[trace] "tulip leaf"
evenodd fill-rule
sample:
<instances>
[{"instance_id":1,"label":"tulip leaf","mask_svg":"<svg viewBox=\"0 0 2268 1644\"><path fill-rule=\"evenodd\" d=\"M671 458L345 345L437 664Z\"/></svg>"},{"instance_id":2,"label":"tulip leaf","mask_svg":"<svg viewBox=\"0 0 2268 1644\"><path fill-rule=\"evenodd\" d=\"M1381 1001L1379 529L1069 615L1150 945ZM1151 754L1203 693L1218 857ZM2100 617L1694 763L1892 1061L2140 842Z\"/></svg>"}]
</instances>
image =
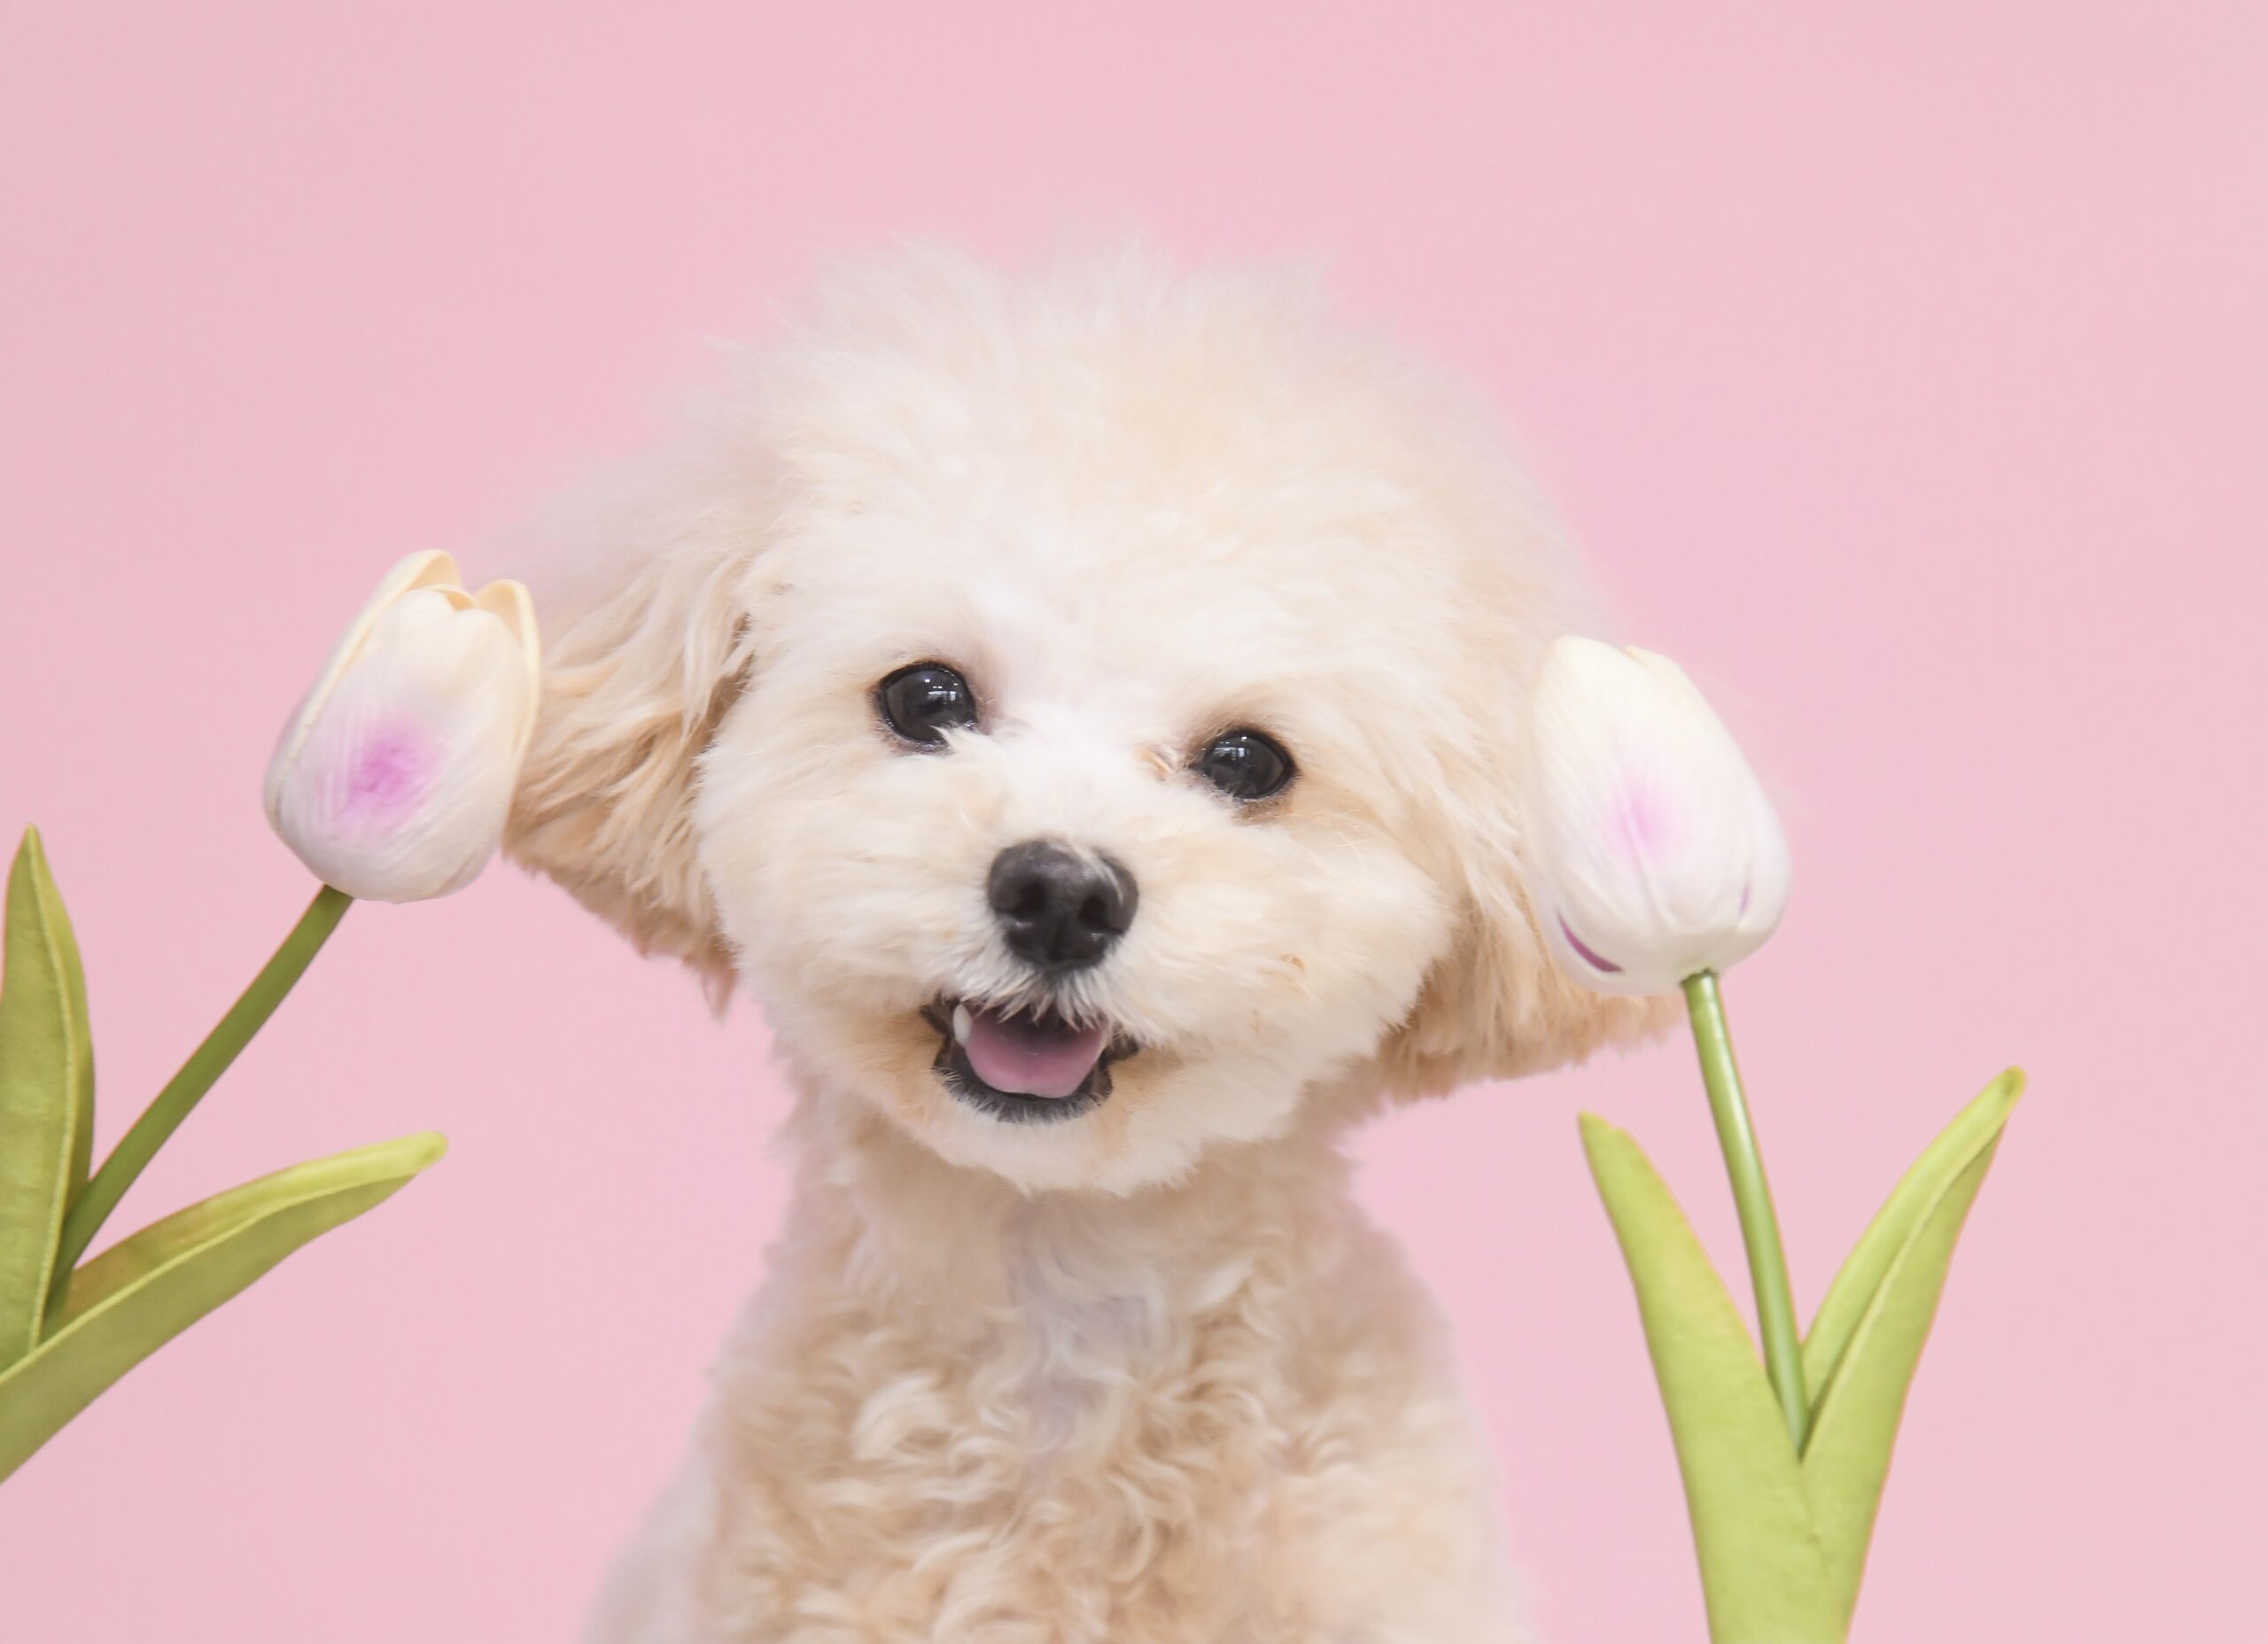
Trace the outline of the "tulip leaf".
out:
<instances>
[{"instance_id":1,"label":"tulip leaf","mask_svg":"<svg viewBox=\"0 0 2268 1644\"><path fill-rule=\"evenodd\" d=\"M1804 1486L1842 1614L1847 1617L1855 1604L1868 1547L1905 1402L1934 1317L1959 1234L1997 1151L2003 1128L2023 1090L2023 1074L2012 1069L1993 1082L1953 1121L1901 1181L1838 1275L1806 1345L1808 1361L1815 1349L1821 1376L1814 1399L1814 1419L1802 1462Z\"/></svg>"},{"instance_id":2,"label":"tulip leaf","mask_svg":"<svg viewBox=\"0 0 2268 1644\"><path fill-rule=\"evenodd\" d=\"M1824 1297L1804 1342L1805 1381L1815 1411L1853 1335L1889 1269L1907 1245L1947 1183L1997 1138L2024 1089L2024 1075L2013 1067L1998 1076L1946 1128L1900 1180L1859 1240Z\"/></svg>"},{"instance_id":3,"label":"tulip leaf","mask_svg":"<svg viewBox=\"0 0 2268 1644\"><path fill-rule=\"evenodd\" d=\"M74 1272L50 1336L34 1352L0 1374L0 1479L4 1479L84 1407L143 1359L315 1238L377 1205L442 1156L444 1138L430 1131L353 1150L277 1171L170 1215L113 1245Z\"/></svg>"},{"instance_id":4,"label":"tulip leaf","mask_svg":"<svg viewBox=\"0 0 2268 1644\"><path fill-rule=\"evenodd\" d=\"M1845 1637L1845 1619L1813 1522L1801 1466L1747 1328L1677 1204L1633 1137L1593 1114L1581 1121L1585 1150L1628 1267L1682 1476L1714 1644L1827 1644Z\"/></svg>"},{"instance_id":5,"label":"tulip leaf","mask_svg":"<svg viewBox=\"0 0 2268 1644\"><path fill-rule=\"evenodd\" d=\"M54 1274L62 1218L87 1180L92 1138L94 1067L80 951L35 829L27 829L7 878L4 982L0 982L0 1370L19 1360L36 1346Z\"/></svg>"}]
</instances>

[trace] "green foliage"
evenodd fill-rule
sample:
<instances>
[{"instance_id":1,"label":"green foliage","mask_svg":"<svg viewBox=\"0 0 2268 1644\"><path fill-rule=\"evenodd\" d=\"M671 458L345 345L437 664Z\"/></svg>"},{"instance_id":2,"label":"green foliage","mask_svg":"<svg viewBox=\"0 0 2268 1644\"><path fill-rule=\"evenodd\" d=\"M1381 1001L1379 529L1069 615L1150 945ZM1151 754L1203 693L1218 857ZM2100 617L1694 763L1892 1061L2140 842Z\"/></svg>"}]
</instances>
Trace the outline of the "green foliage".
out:
<instances>
[{"instance_id":1,"label":"green foliage","mask_svg":"<svg viewBox=\"0 0 2268 1644\"><path fill-rule=\"evenodd\" d=\"M2014 1069L1997 1079L1960 1114L1899 1183L1837 1275L1805 1345L1806 1385L1812 1390L1810 1438L1798 1456L1745 1325L1677 1204L1633 1137L1590 1114L1581 1120L1585 1148L1630 1272L1682 1469L1713 1644L1829 1644L1846 1638L1898 1426L1961 1228L2023 1084Z\"/></svg>"},{"instance_id":2,"label":"green foliage","mask_svg":"<svg viewBox=\"0 0 2268 1644\"><path fill-rule=\"evenodd\" d=\"M313 1239L376 1206L440 1157L446 1147L440 1136L426 1132L294 1166L219 1195L159 1221L89 1260L73 1275L65 1306L41 1346L0 1376L0 1477L4 1477L102 1392L150 1353Z\"/></svg>"},{"instance_id":3,"label":"green foliage","mask_svg":"<svg viewBox=\"0 0 2268 1644\"><path fill-rule=\"evenodd\" d=\"M1958 1238L2025 1082L2013 1068L1994 1080L1946 1128L1894 1190L1832 1283L1806 1343L1806 1383L1813 1390L1813 1423L1803 1461L1805 1487L1846 1622L1855 1604L1870 1537L1907 1392L1930 1331Z\"/></svg>"},{"instance_id":4,"label":"green foliage","mask_svg":"<svg viewBox=\"0 0 2268 1644\"><path fill-rule=\"evenodd\" d=\"M17 1361L37 1345L49 1300L63 1218L87 1180L93 1125L93 1066L83 976L76 942L35 829L27 829L12 865L7 884L4 980L0 981L0 1369Z\"/></svg>"},{"instance_id":5,"label":"green foliage","mask_svg":"<svg viewBox=\"0 0 2268 1644\"><path fill-rule=\"evenodd\" d=\"M1585 1114L1581 1124L1590 1166L1631 1272L1650 1349L1681 1465L1714 1644L1823 1644L1842 1635L1826 1562L1814 1529L1790 1435L1745 1324L1679 1206L1633 1137L1594 1115Z\"/></svg>"},{"instance_id":6,"label":"green foliage","mask_svg":"<svg viewBox=\"0 0 2268 1644\"><path fill-rule=\"evenodd\" d=\"M66 1214L88 1190L94 1100L91 1045L79 952L35 831L27 831L8 881L0 1003L0 1480L6 1477L94 1399L148 1355L313 1239L376 1206L442 1155L444 1140L430 1132L350 1151L278 1171L164 1218L72 1270L60 1252Z\"/></svg>"}]
</instances>

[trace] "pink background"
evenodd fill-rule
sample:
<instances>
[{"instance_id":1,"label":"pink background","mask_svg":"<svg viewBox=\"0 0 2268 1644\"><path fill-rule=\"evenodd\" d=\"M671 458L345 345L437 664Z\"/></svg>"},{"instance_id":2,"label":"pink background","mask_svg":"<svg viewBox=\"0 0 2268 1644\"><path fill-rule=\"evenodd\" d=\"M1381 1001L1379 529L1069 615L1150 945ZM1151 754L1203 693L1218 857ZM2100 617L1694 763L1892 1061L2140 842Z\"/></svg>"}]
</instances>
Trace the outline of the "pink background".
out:
<instances>
[{"instance_id":1,"label":"pink background","mask_svg":"<svg viewBox=\"0 0 2268 1644\"><path fill-rule=\"evenodd\" d=\"M2255 1637L2264 1514L2262 703L2268 701L2268 52L2256 5L1964 4L1785 8L903 5L140 7L10 4L0 16L0 822L40 821L83 934L112 1136L282 934L307 886L260 820L256 786L275 727L377 571L413 547L479 550L588 454L634 443L661 389L699 374L703 336L760 330L818 252L919 229L1011 250L1071 219L1134 221L1207 253L1328 248L1349 306L1479 376L1523 428L1638 640L1686 659L1784 789L1799 885L1783 934L1733 981L1736 1020L1806 1305L1910 1154L2008 1060L2035 1079L1970 1230L1907 1418L1858 1633L1874 1644ZM442 1167L165 1350L0 1490L0 1615L24 1641L532 1640L563 1637L688 1423L706 1360L779 1218L782 1177L764 1141L785 1109L753 1012L716 1027L680 974L641 961L554 891L501 870L447 903L358 910L307 985L126 1206L127 1223L297 1157L430 1125L455 1143ZM1701 1636L1679 1491L1625 1281L1578 1157L1573 1113L1596 1107L1642 1133L1728 1268L1739 1256L1695 1076L1677 1049L1411 1111L1366 1137L1367 1190L1453 1311L1504 1470L1511 1531L1554 1644L1651 1644Z\"/></svg>"}]
</instances>

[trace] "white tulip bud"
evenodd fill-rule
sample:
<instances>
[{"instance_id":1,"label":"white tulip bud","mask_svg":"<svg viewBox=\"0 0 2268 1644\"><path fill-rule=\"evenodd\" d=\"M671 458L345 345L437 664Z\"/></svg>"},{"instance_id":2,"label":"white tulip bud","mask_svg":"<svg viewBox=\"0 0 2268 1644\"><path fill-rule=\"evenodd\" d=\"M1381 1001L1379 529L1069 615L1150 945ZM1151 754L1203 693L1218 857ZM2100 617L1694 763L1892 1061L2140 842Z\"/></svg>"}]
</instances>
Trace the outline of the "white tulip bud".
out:
<instances>
[{"instance_id":1,"label":"white tulip bud","mask_svg":"<svg viewBox=\"0 0 2268 1644\"><path fill-rule=\"evenodd\" d=\"M267 775L264 803L272 826L301 861L323 881L356 897L401 903L447 895L476 878L498 844L537 712L540 648L532 607L522 585L502 580L468 594L450 555L426 552L397 564L346 632L279 741Z\"/></svg>"},{"instance_id":2,"label":"white tulip bud","mask_svg":"<svg viewBox=\"0 0 2268 1644\"><path fill-rule=\"evenodd\" d=\"M1755 950L1775 930L1789 898L1790 865L1786 841L1773 809L1731 736L1683 671L1665 657L1570 635L1550 648L1528 703L1520 756L1525 855L1539 924L1567 973L1600 992L1645 995L1675 992L1686 978L1705 970L1722 972Z\"/></svg>"}]
</instances>

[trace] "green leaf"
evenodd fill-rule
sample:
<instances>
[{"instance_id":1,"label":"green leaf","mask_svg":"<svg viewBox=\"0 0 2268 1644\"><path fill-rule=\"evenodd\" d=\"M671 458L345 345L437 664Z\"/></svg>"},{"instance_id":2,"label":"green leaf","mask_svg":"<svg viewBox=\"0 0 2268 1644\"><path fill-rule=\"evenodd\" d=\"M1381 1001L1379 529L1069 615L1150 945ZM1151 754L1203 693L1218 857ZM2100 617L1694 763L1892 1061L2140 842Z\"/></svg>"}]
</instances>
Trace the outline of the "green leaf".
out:
<instances>
[{"instance_id":1,"label":"green leaf","mask_svg":"<svg viewBox=\"0 0 2268 1644\"><path fill-rule=\"evenodd\" d=\"M1586 1153L1628 1266L1681 1467L1705 1592L1711 1636L1715 1644L1834 1644L1847 1630L1826 1560L1812 1526L1811 1505L1788 1429L1744 1322L1674 1199L1632 1136L1593 1114L1581 1121Z\"/></svg>"},{"instance_id":2,"label":"green leaf","mask_svg":"<svg viewBox=\"0 0 2268 1644\"><path fill-rule=\"evenodd\" d=\"M1907 1172L1860 1237L1825 1295L1804 1343L1805 1383L1817 1408L1851 1339L1884 1278L1946 1183L1963 1170L1981 1149L1996 1140L2024 1089L2024 1075L2013 1067L2000 1074L1962 1110Z\"/></svg>"},{"instance_id":3,"label":"green leaf","mask_svg":"<svg viewBox=\"0 0 2268 1644\"><path fill-rule=\"evenodd\" d=\"M2000 1076L1955 1119L1903 1178L1839 1272L1806 1344L1806 1383L1816 1387L1814 1423L1802 1463L1804 1486L1842 1614L1847 1618L1856 1602L1870 1539L1905 1402L1938 1307L1959 1234L1996 1152L2004 1126L2023 1089L2023 1075L2014 1068Z\"/></svg>"},{"instance_id":4,"label":"green leaf","mask_svg":"<svg viewBox=\"0 0 2268 1644\"><path fill-rule=\"evenodd\" d=\"M4 983L0 983L0 1370L19 1361L36 1345L51 1286L62 1217L87 1180L92 1136L93 1071L83 976L75 939L46 862L37 829L27 828L8 878L4 938Z\"/></svg>"},{"instance_id":5,"label":"green leaf","mask_svg":"<svg viewBox=\"0 0 2268 1644\"><path fill-rule=\"evenodd\" d=\"M143 1359L313 1239L378 1204L443 1155L444 1138L430 1132L353 1150L274 1173L167 1217L105 1251L73 1275L65 1306L48 1340L0 1375L0 1479L4 1479L98 1395Z\"/></svg>"}]
</instances>

